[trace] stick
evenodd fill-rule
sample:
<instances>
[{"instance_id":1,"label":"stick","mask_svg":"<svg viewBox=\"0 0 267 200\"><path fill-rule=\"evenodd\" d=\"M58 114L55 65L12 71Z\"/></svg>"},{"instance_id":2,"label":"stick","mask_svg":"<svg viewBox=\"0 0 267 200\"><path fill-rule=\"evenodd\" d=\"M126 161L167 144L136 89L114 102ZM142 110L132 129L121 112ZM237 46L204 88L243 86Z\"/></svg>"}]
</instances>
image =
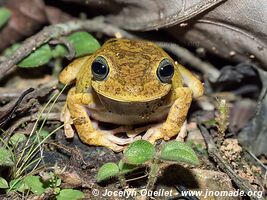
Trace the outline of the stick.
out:
<instances>
[{"instance_id":1,"label":"stick","mask_svg":"<svg viewBox=\"0 0 267 200\"><path fill-rule=\"evenodd\" d=\"M33 51L43 44L48 42L52 39L56 39L69 34L75 31L82 30L86 30L92 32L100 32L110 36L114 36L130 38L135 38L135 36L131 34L112 25L105 23L100 18L96 18L91 20L81 20L71 21L64 24L60 24L52 25L46 27L38 33L25 40L20 48L16 50L14 54L10 57L4 60L0 65L0 80L2 80L9 72L14 70L16 64L20 62L24 58L30 54Z\"/></svg>"}]
</instances>

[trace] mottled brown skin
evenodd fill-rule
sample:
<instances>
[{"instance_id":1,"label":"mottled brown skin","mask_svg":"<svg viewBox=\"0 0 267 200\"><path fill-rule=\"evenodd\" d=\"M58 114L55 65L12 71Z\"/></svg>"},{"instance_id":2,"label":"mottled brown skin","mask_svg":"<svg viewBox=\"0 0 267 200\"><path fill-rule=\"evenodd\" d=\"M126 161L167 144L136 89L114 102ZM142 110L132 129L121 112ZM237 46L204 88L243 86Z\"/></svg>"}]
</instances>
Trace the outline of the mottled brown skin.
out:
<instances>
[{"instance_id":1,"label":"mottled brown skin","mask_svg":"<svg viewBox=\"0 0 267 200\"><path fill-rule=\"evenodd\" d=\"M201 82L185 68L178 64L163 50L153 43L146 41L139 41L123 39L111 39L104 44L101 48L92 55L80 58L75 60L61 72L59 79L62 83L67 84L76 80L76 86L71 89L68 94L67 101L62 113L62 119L65 124L65 132L67 136L72 136L73 132L71 124L73 122L82 141L88 144L108 147L115 151L121 151L125 145L135 140L137 138L130 138L124 139L114 136L115 133L122 132L124 128L112 132L100 130L92 123L91 119L95 119L99 121L123 125L132 125L152 123L158 124L149 128L143 138L153 143L159 139L169 140L173 136L177 135L185 120L193 97L197 97L202 95L204 90ZM104 80L100 81L94 80L91 71L92 62L99 56L105 57L109 67L109 74ZM156 72L159 64L164 59L168 59L174 65L175 71L171 83L162 83L157 76Z\"/></svg>"}]
</instances>

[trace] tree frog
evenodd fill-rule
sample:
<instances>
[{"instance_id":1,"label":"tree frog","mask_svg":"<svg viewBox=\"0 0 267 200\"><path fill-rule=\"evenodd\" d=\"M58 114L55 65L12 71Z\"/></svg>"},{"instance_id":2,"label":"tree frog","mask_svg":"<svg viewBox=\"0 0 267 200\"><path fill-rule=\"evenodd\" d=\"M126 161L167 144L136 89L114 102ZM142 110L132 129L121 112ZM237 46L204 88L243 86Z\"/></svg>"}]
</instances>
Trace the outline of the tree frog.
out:
<instances>
[{"instance_id":1,"label":"tree frog","mask_svg":"<svg viewBox=\"0 0 267 200\"><path fill-rule=\"evenodd\" d=\"M117 39L111 39L104 43L101 48L91 55L76 59L69 64L60 74L59 79L61 83L68 84L75 81L75 85L68 93L66 103L62 112L61 119L64 123L65 134L71 137L74 133L72 126L73 123L80 138L85 144L107 147L117 152L122 151L126 145L141 137L136 135L123 138L115 135L116 133L127 131L127 127L139 125L139 132L147 131L141 138L153 143L160 139L168 140L174 136L177 135L186 118L193 97L200 97L204 91L201 81L185 68L176 62L161 48L152 42L139 40ZM101 130L95 121L111 123L121 126L113 130Z\"/></svg>"}]
</instances>

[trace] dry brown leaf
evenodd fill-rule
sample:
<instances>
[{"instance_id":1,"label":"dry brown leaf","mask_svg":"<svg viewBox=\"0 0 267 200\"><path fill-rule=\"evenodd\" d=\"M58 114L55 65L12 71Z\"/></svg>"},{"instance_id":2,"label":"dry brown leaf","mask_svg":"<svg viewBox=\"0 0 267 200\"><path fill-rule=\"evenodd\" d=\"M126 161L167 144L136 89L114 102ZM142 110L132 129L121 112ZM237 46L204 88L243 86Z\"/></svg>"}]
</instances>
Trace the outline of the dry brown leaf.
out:
<instances>
[{"instance_id":1,"label":"dry brown leaf","mask_svg":"<svg viewBox=\"0 0 267 200\"><path fill-rule=\"evenodd\" d=\"M20 40L27 36L29 36L36 31L41 28L42 25L47 22L46 14L45 13L44 9L45 5L44 5L42 0L23 0L25 1L17 0L8 0L5 6L6 7L11 11L12 15L9 21L5 27L0 31L0 50L2 50L10 45L16 41Z\"/></svg>"}]
</instances>

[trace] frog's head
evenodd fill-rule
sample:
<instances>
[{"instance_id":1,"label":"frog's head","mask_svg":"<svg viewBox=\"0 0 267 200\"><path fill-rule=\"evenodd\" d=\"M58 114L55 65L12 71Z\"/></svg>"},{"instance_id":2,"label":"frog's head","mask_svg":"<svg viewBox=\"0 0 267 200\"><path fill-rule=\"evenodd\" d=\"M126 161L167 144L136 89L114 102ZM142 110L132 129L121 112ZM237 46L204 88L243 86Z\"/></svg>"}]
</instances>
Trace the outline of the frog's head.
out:
<instances>
[{"instance_id":1,"label":"frog's head","mask_svg":"<svg viewBox=\"0 0 267 200\"><path fill-rule=\"evenodd\" d=\"M155 44L147 41L139 41L123 39L113 39L108 41L93 55L91 63L92 83L93 89L99 94L105 97L116 101L125 102L147 102L162 98L170 92L173 77L175 73L175 64L168 54Z\"/></svg>"}]
</instances>

